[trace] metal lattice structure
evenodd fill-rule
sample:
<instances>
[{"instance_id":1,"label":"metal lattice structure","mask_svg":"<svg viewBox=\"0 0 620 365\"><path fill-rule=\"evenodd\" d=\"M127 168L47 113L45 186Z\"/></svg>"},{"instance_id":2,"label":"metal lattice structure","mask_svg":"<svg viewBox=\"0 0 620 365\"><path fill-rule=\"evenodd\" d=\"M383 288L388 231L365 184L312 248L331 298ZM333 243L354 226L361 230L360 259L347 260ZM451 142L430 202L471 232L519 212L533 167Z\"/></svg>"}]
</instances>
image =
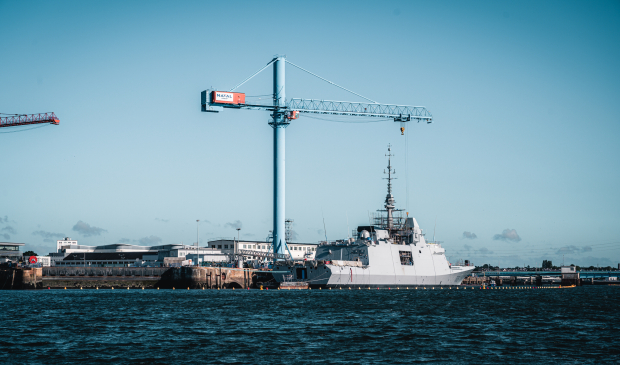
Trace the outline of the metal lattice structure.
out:
<instances>
[{"instance_id":1,"label":"metal lattice structure","mask_svg":"<svg viewBox=\"0 0 620 365\"><path fill-rule=\"evenodd\" d=\"M239 255L258 257L269 258L267 259L284 260L291 260L291 255L289 254L277 254L272 252L268 252L251 250L243 249L239 249L238 252Z\"/></svg>"},{"instance_id":2,"label":"metal lattice structure","mask_svg":"<svg viewBox=\"0 0 620 365\"><path fill-rule=\"evenodd\" d=\"M44 113L25 115L17 115L5 117L0 117L0 127L20 126L27 125L35 124L50 123L55 125L59 125L59 120L53 112L49 113Z\"/></svg>"},{"instance_id":3,"label":"metal lattice structure","mask_svg":"<svg viewBox=\"0 0 620 365\"><path fill-rule=\"evenodd\" d=\"M418 107L387 104L335 101L311 99L299 99L295 98L288 101L287 108L292 111L298 111L304 113L327 114L335 115L358 116L385 118L408 118L420 121L432 122L432 116L425 107Z\"/></svg>"}]
</instances>

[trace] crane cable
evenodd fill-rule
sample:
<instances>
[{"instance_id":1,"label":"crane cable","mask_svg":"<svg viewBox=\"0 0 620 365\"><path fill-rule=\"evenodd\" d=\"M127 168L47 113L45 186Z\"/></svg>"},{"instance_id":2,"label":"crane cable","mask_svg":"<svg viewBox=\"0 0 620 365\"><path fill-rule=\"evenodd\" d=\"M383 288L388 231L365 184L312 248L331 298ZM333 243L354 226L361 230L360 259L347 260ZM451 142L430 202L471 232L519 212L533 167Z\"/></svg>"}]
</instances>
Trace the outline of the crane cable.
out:
<instances>
[{"instance_id":1,"label":"crane cable","mask_svg":"<svg viewBox=\"0 0 620 365\"><path fill-rule=\"evenodd\" d=\"M299 69L316 77L333 85L346 91L371 102L377 104L377 102L352 91L341 86L324 78L313 73L299 66L294 64L291 62L287 60L285 60L286 62Z\"/></svg>"},{"instance_id":2,"label":"crane cable","mask_svg":"<svg viewBox=\"0 0 620 365\"><path fill-rule=\"evenodd\" d=\"M242 82L228 91L232 92L233 91L257 75L273 63L278 59L276 58L275 58L258 71L254 73L254 74L247 78Z\"/></svg>"},{"instance_id":3,"label":"crane cable","mask_svg":"<svg viewBox=\"0 0 620 365\"><path fill-rule=\"evenodd\" d=\"M409 210L409 189L408 176L409 178L408 169L408 141L409 129L411 128L407 128L405 132L405 161L406 167L405 165L406 171L405 175L406 189L406 211L408 214Z\"/></svg>"},{"instance_id":4,"label":"crane cable","mask_svg":"<svg viewBox=\"0 0 620 365\"><path fill-rule=\"evenodd\" d=\"M15 130L4 132L0 132L0 134L11 133L21 132L35 129L45 127L50 125L52 124L42 124L44 125L37 126L30 128L25 129Z\"/></svg>"},{"instance_id":5,"label":"crane cable","mask_svg":"<svg viewBox=\"0 0 620 365\"><path fill-rule=\"evenodd\" d=\"M301 116L313 119L326 121L340 123L356 123L360 124L365 123L371 123L382 122L386 121L379 118L375 118L367 120L357 121L353 121L339 120L323 118L311 116L305 113ZM346 117L348 116L343 116Z\"/></svg>"}]
</instances>

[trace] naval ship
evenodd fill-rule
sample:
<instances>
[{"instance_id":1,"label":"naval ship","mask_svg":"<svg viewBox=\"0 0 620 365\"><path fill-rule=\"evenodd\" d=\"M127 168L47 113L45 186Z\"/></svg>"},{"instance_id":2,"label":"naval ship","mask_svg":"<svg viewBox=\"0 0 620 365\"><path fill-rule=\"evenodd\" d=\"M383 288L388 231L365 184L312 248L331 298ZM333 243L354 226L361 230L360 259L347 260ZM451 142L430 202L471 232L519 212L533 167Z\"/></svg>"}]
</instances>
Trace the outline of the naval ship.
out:
<instances>
[{"instance_id":1,"label":"naval ship","mask_svg":"<svg viewBox=\"0 0 620 365\"><path fill-rule=\"evenodd\" d=\"M464 265L454 265L448 262L440 242L427 241L415 218L402 215L403 209L396 209L394 197L392 193L392 183L394 171L391 165L391 149L388 145L387 190L384 209L378 210L368 225L358 227L353 238L332 242L322 242L317 248L314 259L301 262L283 261L274 261L273 272L274 279L280 283L294 281L308 283L311 288L343 287L387 287L391 288L421 286L449 286L458 285L476 268L466 260Z\"/></svg>"}]
</instances>

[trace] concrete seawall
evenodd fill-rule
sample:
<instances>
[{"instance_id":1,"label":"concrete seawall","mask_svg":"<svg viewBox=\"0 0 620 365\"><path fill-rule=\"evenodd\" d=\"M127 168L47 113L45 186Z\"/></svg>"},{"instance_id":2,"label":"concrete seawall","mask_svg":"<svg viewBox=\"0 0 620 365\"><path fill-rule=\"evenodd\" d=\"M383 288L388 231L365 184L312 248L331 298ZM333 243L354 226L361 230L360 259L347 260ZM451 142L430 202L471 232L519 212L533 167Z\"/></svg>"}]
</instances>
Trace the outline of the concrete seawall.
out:
<instances>
[{"instance_id":1,"label":"concrete seawall","mask_svg":"<svg viewBox=\"0 0 620 365\"><path fill-rule=\"evenodd\" d=\"M198 268L190 267L183 267L179 268L172 268L163 275L160 284L162 288L179 287L214 289L219 288L241 288L254 287L256 276L255 270L249 269L220 268L218 267L202 267Z\"/></svg>"},{"instance_id":2,"label":"concrete seawall","mask_svg":"<svg viewBox=\"0 0 620 365\"><path fill-rule=\"evenodd\" d=\"M5 269L0 269L0 289L38 289L42 288L42 268L33 268L29 269L15 268L7 268Z\"/></svg>"},{"instance_id":3,"label":"concrete seawall","mask_svg":"<svg viewBox=\"0 0 620 365\"><path fill-rule=\"evenodd\" d=\"M246 288L255 286L257 274L254 269L243 269L212 267L145 268L123 267L114 268L108 267L47 267L30 269L18 268L3 269L0 273L0 289L36 289L81 288L85 289L106 288L143 288L147 289L168 288L216 289L221 288Z\"/></svg>"}]
</instances>

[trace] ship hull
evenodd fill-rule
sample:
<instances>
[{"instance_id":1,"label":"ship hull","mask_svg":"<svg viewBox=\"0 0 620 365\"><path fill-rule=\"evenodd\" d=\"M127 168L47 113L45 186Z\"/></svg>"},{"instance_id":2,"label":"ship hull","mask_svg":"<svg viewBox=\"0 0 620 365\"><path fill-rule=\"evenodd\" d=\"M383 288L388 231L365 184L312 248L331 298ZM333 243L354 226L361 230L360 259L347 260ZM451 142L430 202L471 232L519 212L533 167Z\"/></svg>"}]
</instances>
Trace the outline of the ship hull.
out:
<instances>
[{"instance_id":1,"label":"ship hull","mask_svg":"<svg viewBox=\"0 0 620 365\"><path fill-rule=\"evenodd\" d=\"M315 266L310 264L291 266L275 266L274 271L285 271L294 276L295 280L306 280L312 288L331 287L377 288L413 287L420 286L451 286L460 285L464 278L468 276L473 271L475 267L467 267L449 268L448 272L440 274L415 274L415 267L400 268L400 274L394 270L390 273L386 273L385 267L378 268L353 266L328 264ZM281 283L284 279L284 274L274 274L275 280Z\"/></svg>"}]
</instances>

